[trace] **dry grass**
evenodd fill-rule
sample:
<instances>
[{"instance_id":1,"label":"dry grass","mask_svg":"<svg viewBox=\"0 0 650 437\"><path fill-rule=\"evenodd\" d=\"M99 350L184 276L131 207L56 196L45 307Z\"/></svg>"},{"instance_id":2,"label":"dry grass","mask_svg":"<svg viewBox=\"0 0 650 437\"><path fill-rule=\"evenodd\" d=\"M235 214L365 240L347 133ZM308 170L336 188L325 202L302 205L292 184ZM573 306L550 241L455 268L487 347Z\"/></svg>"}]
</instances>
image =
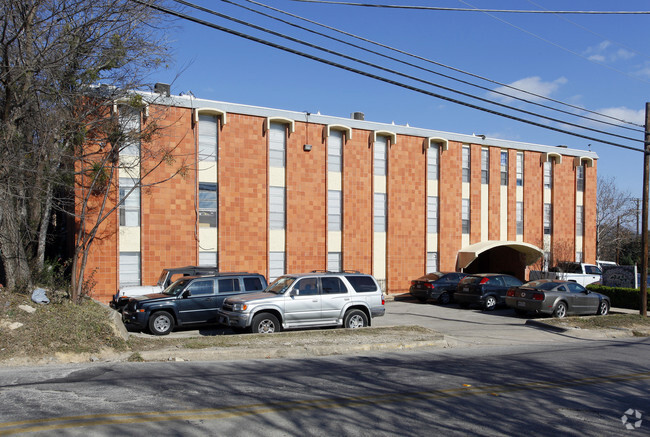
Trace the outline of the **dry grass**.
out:
<instances>
[{"instance_id":1,"label":"dry grass","mask_svg":"<svg viewBox=\"0 0 650 437\"><path fill-rule=\"evenodd\" d=\"M635 314L611 314L606 316L593 316L571 317L560 319L549 318L544 320L545 323L565 328L594 329L629 329L634 331L639 335L650 335L650 318Z\"/></svg>"}]
</instances>

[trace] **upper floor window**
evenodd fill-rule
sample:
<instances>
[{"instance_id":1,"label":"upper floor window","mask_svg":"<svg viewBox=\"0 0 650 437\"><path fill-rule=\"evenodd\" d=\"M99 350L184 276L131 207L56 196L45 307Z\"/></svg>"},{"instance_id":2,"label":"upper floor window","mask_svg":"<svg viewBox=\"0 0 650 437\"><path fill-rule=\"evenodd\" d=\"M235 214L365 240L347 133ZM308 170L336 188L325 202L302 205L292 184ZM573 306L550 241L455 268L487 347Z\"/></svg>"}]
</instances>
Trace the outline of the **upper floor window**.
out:
<instances>
[{"instance_id":1,"label":"upper floor window","mask_svg":"<svg viewBox=\"0 0 650 437\"><path fill-rule=\"evenodd\" d=\"M516 185L519 186L523 186L524 164L524 156L523 152L517 152L516 159Z\"/></svg>"},{"instance_id":2,"label":"upper floor window","mask_svg":"<svg viewBox=\"0 0 650 437\"><path fill-rule=\"evenodd\" d=\"M388 141L388 137L382 136L377 136L376 140L374 144L374 174L380 176L385 176L387 173L386 159L387 155Z\"/></svg>"},{"instance_id":3,"label":"upper floor window","mask_svg":"<svg viewBox=\"0 0 650 437\"><path fill-rule=\"evenodd\" d=\"M434 196L427 196L427 233L438 233L438 197Z\"/></svg>"},{"instance_id":4,"label":"upper floor window","mask_svg":"<svg viewBox=\"0 0 650 437\"><path fill-rule=\"evenodd\" d=\"M200 160L216 161L218 154L218 119L214 115L204 114L199 114L198 141L198 155Z\"/></svg>"},{"instance_id":5,"label":"upper floor window","mask_svg":"<svg viewBox=\"0 0 650 437\"><path fill-rule=\"evenodd\" d=\"M427 180L438 180L439 174L439 145L433 144L428 148L427 157Z\"/></svg>"},{"instance_id":6,"label":"upper floor window","mask_svg":"<svg viewBox=\"0 0 650 437\"><path fill-rule=\"evenodd\" d=\"M462 182L469 183L470 181L470 166L471 162L470 154L470 150L469 146L462 146Z\"/></svg>"},{"instance_id":7,"label":"upper floor window","mask_svg":"<svg viewBox=\"0 0 650 437\"><path fill-rule=\"evenodd\" d=\"M543 176L544 188L547 189L551 189L552 187L552 175L553 171L552 162L548 161L546 161L543 165Z\"/></svg>"},{"instance_id":8,"label":"upper floor window","mask_svg":"<svg viewBox=\"0 0 650 437\"><path fill-rule=\"evenodd\" d=\"M523 202L519 201L520 202L516 202L516 234L519 235L523 235L524 221L524 206Z\"/></svg>"},{"instance_id":9,"label":"upper floor window","mask_svg":"<svg viewBox=\"0 0 650 437\"><path fill-rule=\"evenodd\" d=\"M285 228L285 187L279 187L271 186L269 189L269 225L270 229L280 230Z\"/></svg>"},{"instance_id":10,"label":"upper floor window","mask_svg":"<svg viewBox=\"0 0 650 437\"><path fill-rule=\"evenodd\" d=\"M470 223L471 218L470 211L470 199L462 199L462 209L461 213L462 217L462 234L470 234Z\"/></svg>"},{"instance_id":11,"label":"upper floor window","mask_svg":"<svg viewBox=\"0 0 650 437\"><path fill-rule=\"evenodd\" d=\"M489 149L481 149L481 184L489 184L489 176L490 160Z\"/></svg>"},{"instance_id":12,"label":"upper floor window","mask_svg":"<svg viewBox=\"0 0 650 437\"><path fill-rule=\"evenodd\" d=\"M579 236L584 236L584 206L580 205L579 205L577 206L576 207L576 235Z\"/></svg>"},{"instance_id":13,"label":"upper floor window","mask_svg":"<svg viewBox=\"0 0 650 437\"><path fill-rule=\"evenodd\" d=\"M549 236L552 232L552 205L549 203L545 203L544 206L543 222L544 230L544 234Z\"/></svg>"},{"instance_id":14,"label":"upper floor window","mask_svg":"<svg viewBox=\"0 0 650 437\"><path fill-rule=\"evenodd\" d=\"M120 186L119 189L120 201L119 214L120 226L135 227L140 226L140 188L136 185L134 180L130 178L120 178L119 181Z\"/></svg>"},{"instance_id":15,"label":"upper floor window","mask_svg":"<svg viewBox=\"0 0 650 437\"><path fill-rule=\"evenodd\" d=\"M120 155L129 156L139 156L140 150L141 113L141 111L128 105L119 105L119 122L122 135L122 143L120 147Z\"/></svg>"},{"instance_id":16,"label":"upper floor window","mask_svg":"<svg viewBox=\"0 0 650 437\"><path fill-rule=\"evenodd\" d=\"M217 183L199 183L199 227L217 227L217 211L218 207L217 198Z\"/></svg>"},{"instance_id":17,"label":"upper floor window","mask_svg":"<svg viewBox=\"0 0 650 437\"><path fill-rule=\"evenodd\" d=\"M269 166L284 168L285 166L285 153L286 149L287 127L284 123L270 123L269 136Z\"/></svg>"},{"instance_id":18,"label":"upper floor window","mask_svg":"<svg viewBox=\"0 0 650 437\"><path fill-rule=\"evenodd\" d=\"M382 193L374 193L374 232L386 232L387 227L386 224L386 194Z\"/></svg>"},{"instance_id":19,"label":"upper floor window","mask_svg":"<svg viewBox=\"0 0 650 437\"><path fill-rule=\"evenodd\" d=\"M508 184L508 152L506 151L501 151L500 158L500 169L501 181L500 181L502 186L507 186Z\"/></svg>"},{"instance_id":20,"label":"upper floor window","mask_svg":"<svg viewBox=\"0 0 650 437\"><path fill-rule=\"evenodd\" d=\"M577 190L578 192L582 192L584 191L585 183L585 178L584 180L585 172L585 167L584 165L580 165L576 167L576 182Z\"/></svg>"},{"instance_id":21,"label":"upper floor window","mask_svg":"<svg viewBox=\"0 0 650 437\"><path fill-rule=\"evenodd\" d=\"M328 190L328 231L341 231L342 227L342 216L341 212L342 208L342 192L338 190Z\"/></svg>"},{"instance_id":22,"label":"upper floor window","mask_svg":"<svg viewBox=\"0 0 650 437\"><path fill-rule=\"evenodd\" d=\"M342 168L342 149L344 132L339 130L332 130L328 138L327 151L328 149L328 172L341 172Z\"/></svg>"}]
</instances>

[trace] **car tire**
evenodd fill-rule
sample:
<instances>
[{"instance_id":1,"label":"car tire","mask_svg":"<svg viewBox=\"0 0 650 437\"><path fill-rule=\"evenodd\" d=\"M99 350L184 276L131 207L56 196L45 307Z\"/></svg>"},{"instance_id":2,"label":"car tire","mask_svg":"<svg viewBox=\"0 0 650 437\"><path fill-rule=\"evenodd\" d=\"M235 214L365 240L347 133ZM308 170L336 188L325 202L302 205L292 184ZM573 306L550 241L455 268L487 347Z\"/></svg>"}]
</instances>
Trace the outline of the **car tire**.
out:
<instances>
[{"instance_id":1,"label":"car tire","mask_svg":"<svg viewBox=\"0 0 650 437\"><path fill-rule=\"evenodd\" d=\"M269 334L281 331L281 327L279 321L275 315L268 313L261 313L254 316L252 323L251 329L253 333L258 333Z\"/></svg>"},{"instance_id":2,"label":"car tire","mask_svg":"<svg viewBox=\"0 0 650 437\"><path fill-rule=\"evenodd\" d=\"M353 329L360 328L368 326L368 317L363 311L355 309L356 310L351 310L346 313L344 319L344 327L346 328Z\"/></svg>"},{"instance_id":3,"label":"car tire","mask_svg":"<svg viewBox=\"0 0 650 437\"><path fill-rule=\"evenodd\" d=\"M609 304L606 300L602 300L599 305L597 315L607 315L609 312Z\"/></svg>"},{"instance_id":4,"label":"car tire","mask_svg":"<svg viewBox=\"0 0 650 437\"><path fill-rule=\"evenodd\" d=\"M516 310L515 308L515 314L518 316L523 317L527 315L527 310L517 308Z\"/></svg>"},{"instance_id":5,"label":"car tire","mask_svg":"<svg viewBox=\"0 0 650 437\"><path fill-rule=\"evenodd\" d=\"M566 316L567 312L567 308L566 303L562 302L559 302L556 306L553 312L553 317L558 318L563 318Z\"/></svg>"},{"instance_id":6,"label":"car tire","mask_svg":"<svg viewBox=\"0 0 650 437\"><path fill-rule=\"evenodd\" d=\"M174 326L174 320L173 316L169 313L165 311L158 311L150 316L148 324L149 330L152 334L161 336L169 334L173 330Z\"/></svg>"},{"instance_id":7,"label":"car tire","mask_svg":"<svg viewBox=\"0 0 650 437\"><path fill-rule=\"evenodd\" d=\"M491 311L495 309L497 304L497 300L495 296L490 295L485 298L484 306L484 310L487 311Z\"/></svg>"},{"instance_id":8,"label":"car tire","mask_svg":"<svg viewBox=\"0 0 650 437\"><path fill-rule=\"evenodd\" d=\"M439 304L445 305L449 304L451 300L449 295L446 291L439 296L438 301Z\"/></svg>"}]
</instances>

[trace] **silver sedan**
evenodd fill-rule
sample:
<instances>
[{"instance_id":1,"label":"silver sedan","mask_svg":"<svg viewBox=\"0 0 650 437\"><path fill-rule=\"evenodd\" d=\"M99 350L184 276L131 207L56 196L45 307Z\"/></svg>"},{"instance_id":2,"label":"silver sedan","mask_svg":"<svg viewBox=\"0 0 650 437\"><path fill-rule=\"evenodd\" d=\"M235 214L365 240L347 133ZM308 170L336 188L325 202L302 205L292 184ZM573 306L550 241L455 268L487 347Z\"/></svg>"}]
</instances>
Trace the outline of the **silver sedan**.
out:
<instances>
[{"instance_id":1,"label":"silver sedan","mask_svg":"<svg viewBox=\"0 0 650 437\"><path fill-rule=\"evenodd\" d=\"M515 309L516 314L523 315L529 312L548 314L560 318L570 315L576 315L591 314L606 315L609 311L611 304L609 297L598 293L592 292L576 282L559 280L541 279L526 283L519 287L513 287L508 290L505 300L507 306Z\"/></svg>"}]
</instances>

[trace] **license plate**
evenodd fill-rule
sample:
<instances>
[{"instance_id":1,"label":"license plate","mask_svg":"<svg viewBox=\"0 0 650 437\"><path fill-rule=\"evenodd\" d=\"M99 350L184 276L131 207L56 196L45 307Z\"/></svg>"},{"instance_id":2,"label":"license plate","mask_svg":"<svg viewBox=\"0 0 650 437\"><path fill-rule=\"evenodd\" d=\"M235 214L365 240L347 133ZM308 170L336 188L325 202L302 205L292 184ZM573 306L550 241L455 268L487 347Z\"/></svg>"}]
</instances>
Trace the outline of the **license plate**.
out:
<instances>
[{"instance_id":1,"label":"license plate","mask_svg":"<svg viewBox=\"0 0 650 437\"><path fill-rule=\"evenodd\" d=\"M517 302L517 306L520 307L525 307L526 305L526 303L522 301L518 301L520 302Z\"/></svg>"},{"instance_id":2,"label":"license plate","mask_svg":"<svg viewBox=\"0 0 650 437\"><path fill-rule=\"evenodd\" d=\"M465 287L464 286L463 291L468 292L469 292L469 287Z\"/></svg>"}]
</instances>

